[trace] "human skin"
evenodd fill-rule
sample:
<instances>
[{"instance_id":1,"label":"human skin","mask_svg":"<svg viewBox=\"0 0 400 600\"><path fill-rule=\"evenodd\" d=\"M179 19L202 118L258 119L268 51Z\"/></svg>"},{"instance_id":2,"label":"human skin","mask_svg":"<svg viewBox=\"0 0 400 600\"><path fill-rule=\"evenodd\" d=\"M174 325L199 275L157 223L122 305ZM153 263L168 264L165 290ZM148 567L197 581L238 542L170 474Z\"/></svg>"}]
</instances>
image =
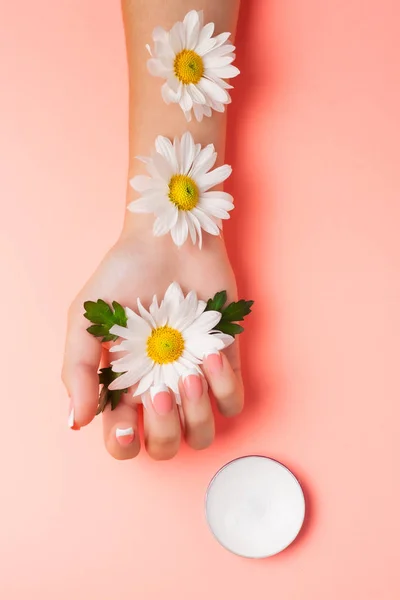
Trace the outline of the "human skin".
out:
<instances>
[{"instance_id":1,"label":"human skin","mask_svg":"<svg viewBox=\"0 0 400 600\"><path fill-rule=\"evenodd\" d=\"M180 248L175 246L170 235L155 238L152 233L153 216L127 212L119 239L106 255L71 305L68 316L68 326L62 377L70 398L70 409L74 409L73 429L77 430L89 424L95 416L98 400L98 366L109 363L107 347L87 333L88 322L83 315L83 303L87 300L116 300L124 306L134 307L137 297L146 307L155 293L161 299L171 281L178 281L185 293L195 289L199 298L207 299L217 291L226 290L230 301L237 298L235 278L227 255L223 238L204 234L202 250L188 241ZM204 145L213 143L218 154L217 166L224 163L226 113L213 113L211 117L187 123L179 105L165 105L160 92L162 81L149 75L146 66L148 55L144 45L151 42L151 31L158 25L168 29L194 7L188 0L122 0L122 8L126 38L130 90L129 99L129 160L128 179L143 172L143 165L134 158L138 155L150 155L157 134L172 138L190 130L196 143ZM177 407L170 393L156 394L154 404L147 393L143 413L146 450L156 460L172 458L178 450L183 434L191 448L202 449L212 444L215 430L210 400L210 391L215 398L218 409L225 416L237 415L243 407L243 392L238 345L237 340L225 352L206 357L203 366L204 378L190 375L180 382L182 408ZM108 406L102 415L105 446L115 459L134 458L140 451L138 428L140 398L133 397L131 389L112 412ZM204 9L205 22L214 21L216 34L225 31L235 32L239 6L239 0L203 0L196 3L196 10ZM138 194L127 184L127 203L137 198ZM131 430L134 435L118 436L117 432Z\"/></svg>"}]
</instances>

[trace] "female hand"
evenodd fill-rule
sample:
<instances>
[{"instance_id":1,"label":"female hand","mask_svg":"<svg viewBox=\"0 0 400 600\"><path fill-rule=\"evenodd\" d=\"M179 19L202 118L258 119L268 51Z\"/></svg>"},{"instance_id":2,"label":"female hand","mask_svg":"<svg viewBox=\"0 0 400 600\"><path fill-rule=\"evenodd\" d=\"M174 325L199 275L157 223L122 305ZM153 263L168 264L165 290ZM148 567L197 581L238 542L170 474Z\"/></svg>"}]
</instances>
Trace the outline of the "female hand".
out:
<instances>
[{"instance_id":1,"label":"female hand","mask_svg":"<svg viewBox=\"0 0 400 600\"><path fill-rule=\"evenodd\" d=\"M84 317L83 303L87 300L103 299L108 302L116 300L124 306L134 307L138 296L146 307L155 293L161 298L172 281L178 281L185 293L194 289L200 298L206 300L220 290L227 290L229 302L236 299L236 285L223 240L217 237L207 236L202 251L188 243L179 250L168 235L157 239L147 234L145 227L135 230L125 230L120 239L107 254L93 275L73 302L69 310L67 335L62 377L71 401L72 429L78 429L90 423L96 414L99 393L98 374L100 358L106 367L109 363L107 348L87 332L88 322ZM189 445L195 449L206 448L213 441L215 429L210 399L210 390L215 398L218 409L225 416L237 415L243 407L243 389L237 340L224 353L211 355L206 358L203 365L204 378L191 374L179 382L183 407L179 411L171 392L160 392L151 400L149 393L145 395L143 413L146 449L155 460L171 459L179 449L182 431ZM108 404L102 416L105 445L110 454L117 459L134 458L140 451L140 442L138 432L138 404L142 399L133 396L131 389L112 412Z\"/></svg>"}]
</instances>

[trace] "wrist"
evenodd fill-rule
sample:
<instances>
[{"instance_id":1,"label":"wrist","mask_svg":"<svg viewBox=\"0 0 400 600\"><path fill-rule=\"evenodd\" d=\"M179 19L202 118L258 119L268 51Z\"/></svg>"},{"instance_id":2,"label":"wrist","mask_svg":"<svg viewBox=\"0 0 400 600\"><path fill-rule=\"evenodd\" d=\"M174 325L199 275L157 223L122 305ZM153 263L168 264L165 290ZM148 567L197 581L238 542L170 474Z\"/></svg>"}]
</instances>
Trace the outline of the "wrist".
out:
<instances>
[{"instance_id":1,"label":"wrist","mask_svg":"<svg viewBox=\"0 0 400 600\"><path fill-rule=\"evenodd\" d=\"M207 234L203 235L203 242L202 249L199 249L198 244L194 245L189 238L186 241L181 247L176 246L170 234L169 233L162 236L154 236L153 231L154 215L150 214L134 214L127 210L120 236L120 241L124 244L139 243L146 253L156 254L162 256L173 256L183 262L187 257L191 262L194 258L199 261L204 255L215 255L226 254L225 244L222 233L218 236Z\"/></svg>"}]
</instances>

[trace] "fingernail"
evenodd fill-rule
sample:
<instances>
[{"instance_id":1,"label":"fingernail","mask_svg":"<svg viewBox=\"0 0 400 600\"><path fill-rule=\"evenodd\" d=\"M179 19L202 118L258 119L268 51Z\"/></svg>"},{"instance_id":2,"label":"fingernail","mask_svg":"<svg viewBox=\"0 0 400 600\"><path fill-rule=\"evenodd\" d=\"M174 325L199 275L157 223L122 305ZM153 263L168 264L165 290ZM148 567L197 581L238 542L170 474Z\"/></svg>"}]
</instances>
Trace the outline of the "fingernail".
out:
<instances>
[{"instance_id":1,"label":"fingernail","mask_svg":"<svg viewBox=\"0 0 400 600\"><path fill-rule=\"evenodd\" d=\"M129 427L124 429L120 428L116 428L116 438L118 442L121 446L125 447L132 443L132 442L134 438L134 431L132 427Z\"/></svg>"},{"instance_id":2,"label":"fingernail","mask_svg":"<svg viewBox=\"0 0 400 600\"><path fill-rule=\"evenodd\" d=\"M68 418L68 427L71 429L75 430L79 430L80 429L75 423L75 415L74 408L71 401L70 406L70 410Z\"/></svg>"},{"instance_id":3,"label":"fingernail","mask_svg":"<svg viewBox=\"0 0 400 600\"><path fill-rule=\"evenodd\" d=\"M183 384L187 398L193 401L199 400L202 396L203 392L203 384L202 379L200 375L197 371L193 369L188 371L183 377Z\"/></svg>"},{"instance_id":4,"label":"fingernail","mask_svg":"<svg viewBox=\"0 0 400 600\"><path fill-rule=\"evenodd\" d=\"M156 412L160 415L166 415L172 411L173 407L173 400L171 395L167 386L163 384L159 385L155 385L150 388L150 394L153 406Z\"/></svg>"},{"instance_id":5,"label":"fingernail","mask_svg":"<svg viewBox=\"0 0 400 600\"><path fill-rule=\"evenodd\" d=\"M223 367L222 358L219 352L215 353L213 353L205 356L206 367L210 374L217 374L221 372Z\"/></svg>"}]
</instances>

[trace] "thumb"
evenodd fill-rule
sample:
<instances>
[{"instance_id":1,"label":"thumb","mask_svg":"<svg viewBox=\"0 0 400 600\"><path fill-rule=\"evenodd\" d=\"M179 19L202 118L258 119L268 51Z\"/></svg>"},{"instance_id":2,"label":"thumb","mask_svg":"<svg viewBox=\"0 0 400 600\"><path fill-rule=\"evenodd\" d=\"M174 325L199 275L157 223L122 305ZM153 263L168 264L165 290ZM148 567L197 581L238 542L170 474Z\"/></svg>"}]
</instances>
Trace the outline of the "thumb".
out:
<instances>
[{"instance_id":1,"label":"thumb","mask_svg":"<svg viewBox=\"0 0 400 600\"><path fill-rule=\"evenodd\" d=\"M68 423L71 428L77 429L90 423L94 417L97 411L99 391L98 370L101 354L101 343L90 335L86 330L87 322L83 315L83 310L80 314L76 309L72 309L69 316L64 358L62 370L62 378L70 399L70 409Z\"/></svg>"}]
</instances>

